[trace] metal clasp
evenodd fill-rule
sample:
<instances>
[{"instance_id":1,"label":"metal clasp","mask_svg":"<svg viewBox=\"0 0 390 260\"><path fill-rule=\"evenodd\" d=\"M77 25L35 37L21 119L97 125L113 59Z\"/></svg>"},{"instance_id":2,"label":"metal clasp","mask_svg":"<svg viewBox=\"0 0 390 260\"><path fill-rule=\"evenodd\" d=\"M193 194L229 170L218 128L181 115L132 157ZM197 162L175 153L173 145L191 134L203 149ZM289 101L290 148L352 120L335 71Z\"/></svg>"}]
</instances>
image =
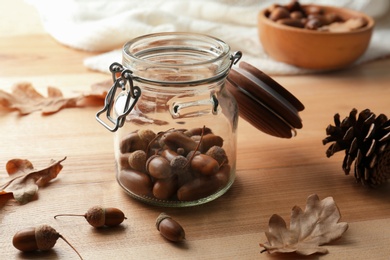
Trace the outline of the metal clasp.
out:
<instances>
[{"instance_id":1,"label":"metal clasp","mask_svg":"<svg viewBox=\"0 0 390 260\"><path fill-rule=\"evenodd\" d=\"M237 64L237 62L241 59L242 55L242 52L240 51L236 51L230 58L231 62L230 69L233 65Z\"/></svg>"},{"instance_id":2,"label":"metal clasp","mask_svg":"<svg viewBox=\"0 0 390 260\"><path fill-rule=\"evenodd\" d=\"M123 68L122 64L116 63L110 64L110 70L114 84L113 85L108 92L105 99L104 107L96 114L96 118L98 122L108 129L109 131L114 132L124 125L125 119L127 115L131 112L138 100L141 94L141 90L138 86L134 86L133 83L132 71ZM101 119L100 116L102 113L106 112L106 118L114 125L111 126ZM116 96L118 88L122 91ZM116 113L116 116L111 116L112 112ZM115 106L115 103L120 103L120 106ZM120 76L118 77L119 72Z\"/></svg>"}]
</instances>

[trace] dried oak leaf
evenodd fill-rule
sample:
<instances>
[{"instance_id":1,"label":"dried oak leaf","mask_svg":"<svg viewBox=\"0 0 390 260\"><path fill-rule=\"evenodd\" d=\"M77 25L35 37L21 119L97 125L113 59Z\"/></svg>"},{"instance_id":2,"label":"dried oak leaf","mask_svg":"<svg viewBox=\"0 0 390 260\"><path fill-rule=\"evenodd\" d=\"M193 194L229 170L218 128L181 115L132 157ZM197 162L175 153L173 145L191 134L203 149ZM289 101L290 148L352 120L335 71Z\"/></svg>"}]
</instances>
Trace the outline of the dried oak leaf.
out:
<instances>
[{"instance_id":1,"label":"dried oak leaf","mask_svg":"<svg viewBox=\"0 0 390 260\"><path fill-rule=\"evenodd\" d=\"M83 97L78 104L81 106L103 106L107 94L111 87L112 87L113 83L112 79L107 80L98 82L95 83L90 86L90 91L83 93Z\"/></svg>"},{"instance_id":2,"label":"dried oak leaf","mask_svg":"<svg viewBox=\"0 0 390 260\"><path fill-rule=\"evenodd\" d=\"M64 97L61 91L57 88L48 86L47 91L47 97L42 95L33 87L31 83L25 82L15 84L12 88L12 92L10 94L0 89L0 108L3 107L10 110L17 110L22 115L26 115L36 111L41 111L43 115L49 115L57 112L64 108L91 106L103 105L107 91L101 86L91 86L92 89L90 93L81 94L75 97Z\"/></svg>"},{"instance_id":3,"label":"dried oak leaf","mask_svg":"<svg viewBox=\"0 0 390 260\"><path fill-rule=\"evenodd\" d=\"M3 184L0 185L0 196L5 196L11 193L16 200L21 204L25 204L32 200L37 192L39 187L45 186L48 182L57 177L57 176L63 167L61 164L66 158L65 156L64 158L58 161L51 160L50 164L46 167L41 169L34 169L33 165L29 160L21 159L13 159L7 162L6 167L7 172L12 179Z\"/></svg>"},{"instance_id":4,"label":"dried oak leaf","mask_svg":"<svg viewBox=\"0 0 390 260\"><path fill-rule=\"evenodd\" d=\"M13 86L11 94L0 90L0 105L11 110L17 110L22 115L30 114L35 111L41 110L43 115L53 114L66 107L76 107L80 97L64 98L61 91L54 87L48 87L47 97L45 97L35 90L31 83L26 82L22 82L17 84Z\"/></svg>"},{"instance_id":5,"label":"dried oak leaf","mask_svg":"<svg viewBox=\"0 0 390 260\"><path fill-rule=\"evenodd\" d=\"M261 252L276 253L274 252L285 253L295 252L302 255L310 255L316 253L320 253L324 254L329 253L327 249L320 246L330 242L341 237L344 232L348 229L348 224L345 222L338 223L341 217L339 210L332 197L328 197L320 201L317 195L313 194L308 197L307 200L305 211L297 206L294 206L291 213L290 228L288 229L283 218L276 214L272 215L269 221L269 231L264 233L269 241L259 246L266 248Z\"/></svg>"}]
</instances>

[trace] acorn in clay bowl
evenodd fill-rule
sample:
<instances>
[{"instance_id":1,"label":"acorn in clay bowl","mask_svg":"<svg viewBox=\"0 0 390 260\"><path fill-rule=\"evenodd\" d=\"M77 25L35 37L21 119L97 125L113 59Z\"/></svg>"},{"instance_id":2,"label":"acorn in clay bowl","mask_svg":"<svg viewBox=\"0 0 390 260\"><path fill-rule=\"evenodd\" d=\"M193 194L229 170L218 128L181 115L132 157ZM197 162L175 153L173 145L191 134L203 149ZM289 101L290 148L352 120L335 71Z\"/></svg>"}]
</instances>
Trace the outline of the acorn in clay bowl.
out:
<instances>
[{"instance_id":1,"label":"acorn in clay bowl","mask_svg":"<svg viewBox=\"0 0 390 260\"><path fill-rule=\"evenodd\" d=\"M375 22L371 17L363 13L347 9L330 6L325 6L312 4L304 5L294 0L285 5L274 4L259 12L258 19L258 28L259 38L266 53L273 59L299 67L310 69L325 70L333 70L347 67L356 61L366 50L370 42L371 37Z\"/></svg>"}]
</instances>

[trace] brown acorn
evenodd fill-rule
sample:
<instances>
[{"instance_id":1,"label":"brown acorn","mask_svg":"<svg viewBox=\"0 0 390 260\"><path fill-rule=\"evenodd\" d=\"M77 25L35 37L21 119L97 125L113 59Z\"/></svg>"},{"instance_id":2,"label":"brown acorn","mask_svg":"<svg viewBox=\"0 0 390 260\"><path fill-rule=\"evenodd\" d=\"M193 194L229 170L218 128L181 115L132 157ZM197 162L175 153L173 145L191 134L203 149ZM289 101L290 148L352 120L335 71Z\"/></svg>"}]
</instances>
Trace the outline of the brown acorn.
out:
<instances>
[{"instance_id":1,"label":"brown acorn","mask_svg":"<svg viewBox=\"0 0 390 260\"><path fill-rule=\"evenodd\" d=\"M46 225L39 225L41 226L26 228L21 230L16 233L13 238L12 242L15 248L19 250L24 252L41 251L45 251L49 250L53 248L59 238L65 241L76 253L81 259L83 259L77 250L59 233L55 229L50 226Z\"/></svg>"},{"instance_id":2,"label":"brown acorn","mask_svg":"<svg viewBox=\"0 0 390 260\"><path fill-rule=\"evenodd\" d=\"M172 242L180 242L184 240L185 240L185 232L183 228L180 224L165 213L161 213L156 220L156 227L160 234L168 240Z\"/></svg>"},{"instance_id":3,"label":"brown acorn","mask_svg":"<svg viewBox=\"0 0 390 260\"><path fill-rule=\"evenodd\" d=\"M362 110L356 118L358 110L352 109L349 115L342 121L340 121L340 114L335 114L334 119L335 125L329 125L326 129L327 137L322 141L324 145L328 143L332 143L328 148L326 152L327 157L331 157L335 153L339 151L345 150L345 156L343 161L342 168L347 176L350 171L352 163L354 162L354 174L357 181L358 182L371 187L376 187L386 182L390 177L390 121L384 113L377 116L368 109Z\"/></svg>"},{"instance_id":4,"label":"brown acorn","mask_svg":"<svg viewBox=\"0 0 390 260\"><path fill-rule=\"evenodd\" d=\"M100 206L94 206L89 209L85 214L59 214L54 216L54 218L56 218L60 216L81 216L85 218L90 225L97 228L105 226L109 227L116 226L120 224L125 220L123 219L127 219L122 211L116 208L104 208Z\"/></svg>"}]
</instances>

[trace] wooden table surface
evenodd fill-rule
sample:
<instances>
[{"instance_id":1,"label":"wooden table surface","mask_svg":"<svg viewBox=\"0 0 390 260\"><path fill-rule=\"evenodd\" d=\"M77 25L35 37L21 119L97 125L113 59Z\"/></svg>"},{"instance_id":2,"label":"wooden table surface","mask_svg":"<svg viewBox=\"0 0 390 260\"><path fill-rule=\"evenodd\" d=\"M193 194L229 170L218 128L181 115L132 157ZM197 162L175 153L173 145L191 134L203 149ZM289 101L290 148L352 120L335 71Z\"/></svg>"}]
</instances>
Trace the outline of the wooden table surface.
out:
<instances>
[{"instance_id":1,"label":"wooden table surface","mask_svg":"<svg viewBox=\"0 0 390 260\"><path fill-rule=\"evenodd\" d=\"M291 139L279 139L260 132L240 118L238 127L237 178L230 190L219 199L201 206L180 209L149 206L130 198L116 182L114 164L113 135L95 121L95 114L99 107L65 109L51 116L42 116L39 111L26 116L0 109L0 179L6 178L5 163L12 158L27 158L38 168L47 165L51 159L59 160L66 156L61 173L47 186L39 190L37 199L22 206L13 200L0 200L0 259L78 259L77 255L60 239L53 250L45 253L31 254L22 254L12 246L12 237L18 230L43 224L51 225L71 242L85 259L304 259L390 259L390 183L377 190L368 189L356 183L353 176L345 176L341 168L343 152L327 159L325 155L326 146L322 146L326 126L331 123L334 113L339 112L343 119L353 107L359 110L369 108L377 114L384 113L390 116L390 58L337 72L311 75L273 77L302 101L306 108L301 114L304 127L298 131L298 136ZM49 85L59 87L67 97L90 89L90 84L109 79L109 75L89 71L82 64L83 59L94 54L73 50L61 45L43 33L0 36L0 89L9 91L12 85L21 81L29 81L43 94ZM280 214L288 223L293 205L304 208L307 197L314 193L322 199L331 196L336 201L342 216L341 221L349 222L349 228L341 239L325 246L330 251L325 255L313 255L305 258L295 254L273 256L266 253L261 254L259 244L266 241L264 233L268 228L268 221L272 214ZM92 205L121 208L128 218L116 229L94 229L81 218L70 218L54 219L53 215L61 213L84 213ZM168 242L161 237L155 227L155 219L162 212L166 212L182 224L186 232L186 242L178 245Z\"/></svg>"}]
</instances>

